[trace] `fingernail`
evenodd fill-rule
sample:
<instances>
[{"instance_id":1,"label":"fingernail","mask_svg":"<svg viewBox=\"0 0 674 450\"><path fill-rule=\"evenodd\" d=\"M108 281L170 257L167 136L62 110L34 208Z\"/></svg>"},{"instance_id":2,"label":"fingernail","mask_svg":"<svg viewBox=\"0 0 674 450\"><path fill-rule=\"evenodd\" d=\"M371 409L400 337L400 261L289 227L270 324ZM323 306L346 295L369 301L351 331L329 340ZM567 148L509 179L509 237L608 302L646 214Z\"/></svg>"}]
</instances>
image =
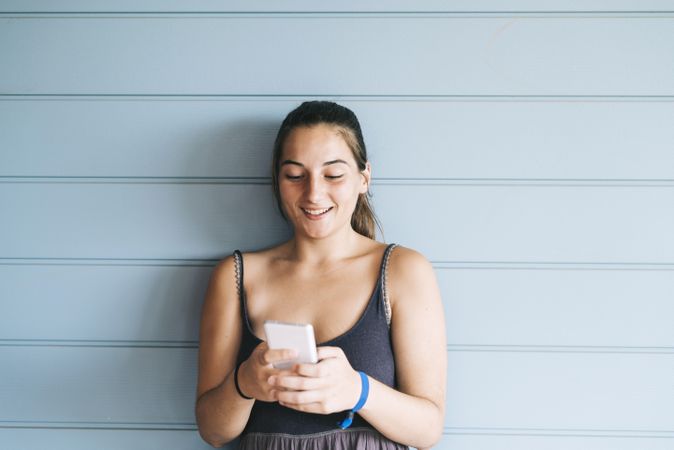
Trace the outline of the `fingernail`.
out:
<instances>
[{"instance_id":1,"label":"fingernail","mask_svg":"<svg viewBox=\"0 0 674 450\"><path fill-rule=\"evenodd\" d=\"M272 385L276 383L276 376L270 376L268 379L268 384Z\"/></svg>"}]
</instances>

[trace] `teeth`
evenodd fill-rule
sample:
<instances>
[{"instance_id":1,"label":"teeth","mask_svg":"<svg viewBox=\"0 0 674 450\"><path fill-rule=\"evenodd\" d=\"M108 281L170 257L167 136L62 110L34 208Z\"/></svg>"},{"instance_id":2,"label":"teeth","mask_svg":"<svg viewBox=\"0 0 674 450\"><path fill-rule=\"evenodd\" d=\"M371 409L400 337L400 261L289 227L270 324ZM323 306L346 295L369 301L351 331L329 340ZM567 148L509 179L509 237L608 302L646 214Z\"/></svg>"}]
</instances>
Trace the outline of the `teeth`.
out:
<instances>
[{"instance_id":1,"label":"teeth","mask_svg":"<svg viewBox=\"0 0 674 450\"><path fill-rule=\"evenodd\" d=\"M311 215L320 215L326 212L332 208L324 208L326 209L314 210L304 209L302 210Z\"/></svg>"}]
</instances>

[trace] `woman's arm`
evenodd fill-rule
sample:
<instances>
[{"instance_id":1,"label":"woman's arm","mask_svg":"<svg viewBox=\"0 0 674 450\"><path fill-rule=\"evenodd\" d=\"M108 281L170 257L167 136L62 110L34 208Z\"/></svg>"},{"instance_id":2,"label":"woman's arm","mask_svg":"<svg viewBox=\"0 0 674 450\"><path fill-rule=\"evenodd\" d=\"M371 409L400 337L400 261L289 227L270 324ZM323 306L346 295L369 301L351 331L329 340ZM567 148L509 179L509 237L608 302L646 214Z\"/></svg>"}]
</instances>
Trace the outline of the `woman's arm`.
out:
<instances>
[{"instance_id":1,"label":"woman's arm","mask_svg":"<svg viewBox=\"0 0 674 450\"><path fill-rule=\"evenodd\" d=\"M236 355L240 344L241 324L233 258L229 257L217 265L212 273L202 310L200 329L199 360L197 394L195 411L199 432L202 438L211 445L217 447L222 446L239 435L247 422L254 401L245 399L236 392L233 378Z\"/></svg>"},{"instance_id":2,"label":"woman's arm","mask_svg":"<svg viewBox=\"0 0 674 450\"><path fill-rule=\"evenodd\" d=\"M246 361L241 364L238 374L239 386L242 392L253 399L245 399L236 390L234 379L236 357L240 346L242 327L240 308L236 286L234 259L229 257L216 266L211 277L202 311L200 334L198 383L195 411L199 432L203 439L213 446L220 447L237 437L243 430L247 422L255 400L274 401L270 386L267 382L269 377L283 372L273 368L272 363L289 360L296 356L292 350L282 349L270 350L264 342L257 346Z\"/></svg>"},{"instance_id":3,"label":"woman's arm","mask_svg":"<svg viewBox=\"0 0 674 450\"><path fill-rule=\"evenodd\" d=\"M392 252L388 268L387 287L392 309L391 328L398 386L396 391L376 381L371 384L370 397L360 414L383 434L395 441L418 448L431 447L441 438L444 422L447 357L444 315L440 293L432 266L421 254L403 247L398 247Z\"/></svg>"},{"instance_id":4,"label":"woman's arm","mask_svg":"<svg viewBox=\"0 0 674 450\"><path fill-rule=\"evenodd\" d=\"M398 385L398 391L370 378L370 396L359 414L389 439L418 448L430 447L440 439L443 427L446 383L446 344L443 308L433 268L423 256L411 250L399 247L391 255L388 272L388 288L392 309L392 322L391 327ZM324 414L352 408L360 395L361 387L360 377L349 364L341 349L333 347L319 348L319 365L297 365L297 372L302 377L292 376L271 377L270 381L278 390L272 393L283 405L299 410Z\"/></svg>"}]
</instances>

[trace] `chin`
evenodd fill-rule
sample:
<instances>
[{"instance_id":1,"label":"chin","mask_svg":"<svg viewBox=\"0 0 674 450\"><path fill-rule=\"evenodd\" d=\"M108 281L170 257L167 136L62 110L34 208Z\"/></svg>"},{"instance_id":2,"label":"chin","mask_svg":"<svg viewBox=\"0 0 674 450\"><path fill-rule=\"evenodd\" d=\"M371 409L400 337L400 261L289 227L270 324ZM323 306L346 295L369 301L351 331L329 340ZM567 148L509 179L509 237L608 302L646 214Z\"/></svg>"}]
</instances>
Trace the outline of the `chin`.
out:
<instances>
[{"instance_id":1,"label":"chin","mask_svg":"<svg viewBox=\"0 0 674 450\"><path fill-rule=\"evenodd\" d=\"M308 238L313 239L320 239L328 237L331 233L328 231L310 231L304 230L303 229L302 234Z\"/></svg>"},{"instance_id":2,"label":"chin","mask_svg":"<svg viewBox=\"0 0 674 450\"><path fill-rule=\"evenodd\" d=\"M337 231L334 227L330 226L316 227L306 227L301 225L295 228L295 234L299 234L305 237L312 239L320 239L328 237L335 233Z\"/></svg>"}]
</instances>

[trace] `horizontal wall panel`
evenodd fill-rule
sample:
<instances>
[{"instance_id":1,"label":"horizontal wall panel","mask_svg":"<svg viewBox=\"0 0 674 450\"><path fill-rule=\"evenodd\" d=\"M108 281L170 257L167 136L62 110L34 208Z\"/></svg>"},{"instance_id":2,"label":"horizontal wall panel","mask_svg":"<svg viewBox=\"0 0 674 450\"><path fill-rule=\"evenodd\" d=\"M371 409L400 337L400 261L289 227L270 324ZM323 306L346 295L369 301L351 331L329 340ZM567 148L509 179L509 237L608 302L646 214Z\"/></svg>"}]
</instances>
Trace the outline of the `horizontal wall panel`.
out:
<instances>
[{"instance_id":1,"label":"horizontal wall panel","mask_svg":"<svg viewBox=\"0 0 674 450\"><path fill-rule=\"evenodd\" d=\"M477 262L481 261L667 263L674 262L674 240L670 237L674 224L674 210L665 206L674 204L674 187L502 185L444 185L382 184L373 187L375 209L383 222L386 240L418 249L433 261ZM273 244L289 236L288 228L277 214L268 185L137 183L5 183L0 185L0 208L4 213L0 247L5 258L175 258L219 259L236 248L253 249Z\"/></svg>"},{"instance_id":2,"label":"horizontal wall panel","mask_svg":"<svg viewBox=\"0 0 674 450\"><path fill-rule=\"evenodd\" d=\"M7 212L0 241L4 257L146 258L151 254L159 258L180 258L219 259L236 248L247 249L268 246L289 236L288 228L278 214L269 185L154 184L84 183L65 184L46 183L42 184L0 184L0 208Z\"/></svg>"},{"instance_id":3,"label":"horizontal wall panel","mask_svg":"<svg viewBox=\"0 0 674 450\"><path fill-rule=\"evenodd\" d=\"M480 270L459 269L436 271L444 302L448 344L584 346L668 347L674 348L674 330L671 319L674 315L674 271L580 270Z\"/></svg>"},{"instance_id":4,"label":"horizontal wall panel","mask_svg":"<svg viewBox=\"0 0 674 450\"><path fill-rule=\"evenodd\" d=\"M417 186L391 185L374 189L374 205L383 224L386 239L420 250L432 260L466 261L589 262L671 262L674 258L674 243L670 230L674 228L674 211L667 211L664 205L674 204L674 188L670 187L526 186L447 186L427 185Z\"/></svg>"},{"instance_id":5,"label":"horizontal wall panel","mask_svg":"<svg viewBox=\"0 0 674 450\"><path fill-rule=\"evenodd\" d=\"M645 438L633 436L610 437L602 436L567 436L561 433L555 434L553 430L549 436L530 436L514 435L517 431L505 431L492 435L479 435L479 431L465 435L445 435L434 448L441 450L498 450L502 449L535 450L587 449L596 450L671 450L673 443L673 439L654 437L656 438Z\"/></svg>"},{"instance_id":6,"label":"horizontal wall panel","mask_svg":"<svg viewBox=\"0 0 674 450\"><path fill-rule=\"evenodd\" d=\"M60 0L57 4L49 0L4 0L0 5L0 12L78 12L82 11L99 12L143 12L147 11L168 12L287 12L306 12L310 11L334 12L350 12L354 11L369 12L436 12L441 11L454 12L531 11L568 12L583 11L639 11L648 12L673 10L671 2L664 0L642 0L637 3L633 0L558 0L541 2L540 0L510 0L506 3L500 0L418 0L413 3L402 0L390 0L386 2L379 0L370 0L331 2L315 2L308 0L288 0L281 2L262 0L251 1L243 0L231 0L224 2L217 0L193 0L188 2L183 0L118 0L112 4L106 0Z\"/></svg>"},{"instance_id":7,"label":"horizontal wall panel","mask_svg":"<svg viewBox=\"0 0 674 450\"><path fill-rule=\"evenodd\" d=\"M0 99L0 148L0 176L155 176L159 177L172 176L186 177L195 176L262 177L270 175L271 155L274 139L285 114L300 104L302 100L249 100L245 101L208 99L121 99L97 98L96 101L76 99L68 100Z\"/></svg>"},{"instance_id":8,"label":"horizontal wall panel","mask_svg":"<svg viewBox=\"0 0 674 450\"><path fill-rule=\"evenodd\" d=\"M0 422L60 422L62 426L76 426L78 421L86 424L120 428L142 426L149 428L159 427L194 425L194 404L196 393L197 350L180 348L66 347L5 347L0 347L0 357L6 369L0 375Z\"/></svg>"},{"instance_id":9,"label":"horizontal wall panel","mask_svg":"<svg viewBox=\"0 0 674 450\"><path fill-rule=\"evenodd\" d=\"M628 431L632 430L674 432L674 354L531 353L449 352L446 412L445 424L450 427L551 429L578 430Z\"/></svg>"},{"instance_id":10,"label":"horizontal wall panel","mask_svg":"<svg viewBox=\"0 0 674 450\"><path fill-rule=\"evenodd\" d=\"M197 341L201 307L213 267L169 266L65 265L0 265L0 298L7 300L0 318L0 339L41 340L72 340L171 341Z\"/></svg>"},{"instance_id":11,"label":"horizontal wall panel","mask_svg":"<svg viewBox=\"0 0 674 450\"><path fill-rule=\"evenodd\" d=\"M292 95L570 95L649 96L674 95L674 23L674 18L566 18L518 17L489 18L345 16L231 16L139 17L131 21L113 17L23 17L6 20L0 30L0 48L4 68L0 75L0 94L225 94ZM322 51L316 51L316 41L320 41Z\"/></svg>"},{"instance_id":12,"label":"horizontal wall panel","mask_svg":"<svg viewBox=\"0 0 674 450\"><path fill-rule=\"evenodd\" d=\"M448 383L446 427L558 429L630 430L674 430L674 387L671 382L674 371L674 354L601 354L449 352ZM55 347L0 347L1 361L13 370L0 373L0 421L34 422L84 422L93 427L99 421L104 427L132 423L149 427L153 424L184 426L194 422L193 410L196 378L196 349L155 348Z\"/></svg>"},{"instance_id":13,"label":"horizontal wall panel","mask_svg":"<svg viewBox=\"0 0 674 450\"><path fill-rule=\"evenodd\" d=\"M43 450L46 446L51 450L70 450L74 448L104 450L144 449L149 450L210 450L214 448L201 439L197 431L191 430L110 430L88 429L37 429L33 428L19 429L0 429L0 444L5 448L11 448L25 450ZM233 443L223 448L227 450L235 450L237 446Z\"/></svg>"},{"instance_id":14,"label":"horizontal wall panel","mask_svg":"<svg viewBox=\"0 0 674 450\"><path fill-rule=\"evenodd\" d=\"M576 346L674 347L674 330L672 326L674 289L674 273L670 270L552 270L436 269L445 309L448 345L525 345ZM194 345L198 339L199 314L212 267L171 266L75 265L0 265L0 297L6 300L0 319L0 340L166 341Z\"/></svg>"},{"instance_id":15,"label":"horizontal wall panel","mask_svg":"<svg viewBox=\"0 0 674 450\"><path fill-rule=\"evenodd\" d=\"M669 126L674 113L674 102L640 101L521 101L401 100L338 100L356 112L362 124L375 178L674 179L674 127ZM0 176L267 177L270 172L271 150L276 133L284 116L304 99L297 99L140 98L136 99L99 97L96 101L79 99L1 99L0 107ZM422 160L426 164L410 164Z\"/></svg>"}]
</instances>

